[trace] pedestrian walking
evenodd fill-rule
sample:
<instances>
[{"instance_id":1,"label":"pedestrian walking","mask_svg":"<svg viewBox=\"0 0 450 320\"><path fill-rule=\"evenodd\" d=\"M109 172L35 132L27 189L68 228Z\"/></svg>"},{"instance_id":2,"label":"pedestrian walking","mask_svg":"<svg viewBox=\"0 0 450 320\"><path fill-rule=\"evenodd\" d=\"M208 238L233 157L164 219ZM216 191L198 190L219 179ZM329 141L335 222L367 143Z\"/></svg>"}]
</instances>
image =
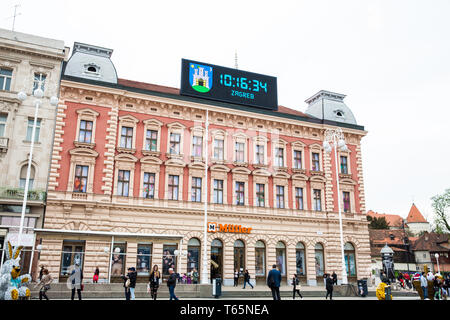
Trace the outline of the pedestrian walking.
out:
<instances>
[{"instance_id":1,"label":"pedestrian walking","mask_svg":"<svg viewBox=\"0 0 450 320\"><path fill-rule=\"evenodd\" d=\"M83 273L80 267L80 262L77 260L69 278L70 283L72 284L71 288L72 288L71 300L74 300L75 294L75 290L77 291L78 299L82 300L81 292L83 286L82 282L83 278Z\"/></svg>"},{"instance_id":2,"label":"pedestrian walking","mask_svg":"<svg viewBox=\"0 0 450 320\"><path fill-rule=\"evenodd\" d=\"M337 275L333 270L332 277L333 281L333 285L337 285Z\"/></svg>"},{"instance_id":3,"label":"pedestrian walking","mask_svg":"<svg viewBox=\"0 0 450 320\"><path fill-rule=\"evenodd\" d=\"M245 289L247 282L252 288L253 290L254 288L254 287L250 282L250 278L251 278L249 273L247 269L246 268L244 275L244 285L243 289Z\"/></svg>"},{"instance_id":4,"label":"pedestrian walking","mask_svg":"<svg viewBox=\"0 0 450 320\"><path fill-rule=\"evenodd\" d=\"M234 276L234 287L237 287L238 285L239 276L239 272L238 269L235 269Z\"/></svg>"},{"instance_id":5,"label":"pedestrian walking","mask_svg":"<svg viewBox=\"0 0 450 320\"><path fill-rule=\"evenodd\" d=\"M277 267L275 263L272 267L272 269L269 273L267 279L267 284L271 290L272 292L273 300L281 300L279 288L280 288L281 280L281 272L276 269Z\"/></svg>"},{"instance_id":6,"label":"pedestrian walking","mask_svg":"<svg viewBox=\"0 0 450 320\"><path fill-rule=\"evenodd\" d=\"M130 267L126 276L122 276L123 281L124 279L125 294L126 300L135 300L135 289L137 276L137 272L136 272L134 267Z\"/></svg>"},{"instance_id":7,"label":"pedestrian walking","mask_svg":"<svg viewBox=\"0 0 450 320\"><path fill-rule=\"evenodd\" d=\"M325 273L323 274L324 286L326 286L326 282L328 275L329 274Z\"/></svg>"},{"instance_id":8,"label":"pedestrian walking","mask_svg":"<svg viewBox=\"0 0 450 320\"><path fill-rule=\"evenodd\" d=\"M420 278L420 283L422 288L423 294L423 299L425 300L429 300L428 297L428 281L425 275L425 272L422 272L422 274Z\"/></svg>"},{"instance_id":9,"label":"pedestrian walking","mask_svg":"<svg viewBox=\"0 0 450 320\"><path fill-rule=\"evenodd\" d=\"M43 276L43 270L45 269L44 265L40 265L40 269L41 267L39 274L39 281L41 281Z\"/></svg>"},{"instance_id":10,"label":"pedestrian walking","mask_svg":"<svg viewBox=\"0 0 450 320\"><path fill-rule=\"evenodd\" d=\"M39 293L39 300L43 300L41 299L44 298L47 300L49 300L46 294L46 293L50 288L50 284L53 280L47 269L44 268L42 271L42 276L39 277L41 278L40 282L35 285L35 288L39 286L40 286Z\"/></svg>"},{"instance_id":11,"label":"pedestrian walking","mask_svg":"<svg viewBox=\"0 0 450 320\"><path fill-rule=\"evenodd\" d=\"M179 300L177 296L175 294L175 289L177 280L176 275L173 270L173 268L169 268L169 277L167 281L167 286L169 287L170 299L171 300Z\"/></svg>"},{"instance_id":12,"label":"pedestrian walking","mask_svg":"<svg viewBox=\"0 0 450 320\"><path fill-rule=\"evenodd\" d=\"M333 281L331 277L327 274L326 283L326 289L327 293L326 294L326 299L328 298L328 294L330 296L330 300L332 300L333 288Z\"/></svg>"},{"instance_id":13,"label":"pedestrian walking","mask_svg":"<svg viewBox=\"0 0 450 320\"><path fill-rule=\"evenodd\" d=\"M93 278L93 283L98 283L99 275L99 269L100 268L96 267Z\"/></svg>"},{"instance_id":14,"label":"pedestrian walking","mask_svg":"<svg viewBox=\"0 0 450 320\"><path fill-rule=\"evenodd\" d=\"M294 274L292 281L293 289L293 299L295 299L295 294L297 293L303 301L303 298L301 294L299 289L297 289L297 286L300 287L300 283L297 274Z\"/></svg>"},{"instance_id":15,"label":"pedestrian walking","mask_svg":"<svg viewBox=\"0 0 450 320\"><path fill-rule=\"evenodd\" d=\"M198 284L199 276L199 274L197 270L195 269L197 268L193 268L192 273L192 278L193 284Z\"/></svg>"},{"instance_id":16,"label":"pedestrian walking","mask_svg":"<svg viewBox=\"0 0 450 320\"><path fill-rule=\"evenodd\" d=\"M150 275L149 283L151 296L153 300L156 300L157 298L157 289L158 291L161 275L158 269L158 265L154 265L153 269Z\"/></svg>"}]
</instances>

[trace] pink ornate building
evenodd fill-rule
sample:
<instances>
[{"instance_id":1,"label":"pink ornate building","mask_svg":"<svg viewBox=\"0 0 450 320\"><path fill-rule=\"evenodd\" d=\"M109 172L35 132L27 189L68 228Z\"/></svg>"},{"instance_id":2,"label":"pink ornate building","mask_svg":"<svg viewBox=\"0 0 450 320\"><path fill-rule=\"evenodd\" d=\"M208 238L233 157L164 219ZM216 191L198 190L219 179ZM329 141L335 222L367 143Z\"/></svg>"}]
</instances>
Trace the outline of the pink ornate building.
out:
<instances>
[{"instance_id":1,"label":"pink ornate building","mask_svg":"<svg viewBox=\"0 0 450 320\"><path fill-rule=\"evenodd\" d=\"M225 285L232 285L234 269L248 269L254 280L263 281L273 264L278 264L285 280L296 273L301 276L302 281L311 285L323 284L322 274L335 272L339 275L341 258L337 201L342 201L346 260L350 281L370 276L370 250L366 216L360 140L368 133L357 124L350 110L343 102L344 95L321 91L308 100L308 112L304 113L280 106L276 112L181 96L178 89L127 80L118 78L110 58L113 50L76 43L72 56L64 65L50 173L47 206L43 228L37 230L42 246L39 261L64 280L71 265L80 258L86 279L91 279L96 266L100 267L100 281L113 281L130 266L136 267L140 279L147 281L150 267L157 264L164 274L171 265L181 274L197 269L201 275L203 245L207 246L209 277L223 276ZM342 127L349 150L338 154L341 195L336 194L334 159L322 147L325 128ZM207 243L203 243L204 200L207 196L209 224L217 226L214 232L208 232ZM325 103L324 121L315 115L318 105ZM207 174L205 178L205 147L208 153ZM208 138L205 125L207 111L209 120Z\"/></svg>"}]
</instances>

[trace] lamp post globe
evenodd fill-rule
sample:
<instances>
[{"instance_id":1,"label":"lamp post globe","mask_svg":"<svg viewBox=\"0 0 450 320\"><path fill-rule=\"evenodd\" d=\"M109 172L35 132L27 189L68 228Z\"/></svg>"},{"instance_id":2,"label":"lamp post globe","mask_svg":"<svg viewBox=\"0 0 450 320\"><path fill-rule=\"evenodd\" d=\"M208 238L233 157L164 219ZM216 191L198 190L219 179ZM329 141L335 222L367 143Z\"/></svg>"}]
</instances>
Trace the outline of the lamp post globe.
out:
<instances>
[{"instance_id":1,"label":"lamp post globe","mask_svg":"<svg viewBox=\"0 0 450 320\"><path fill-rule=\"evenodd\" d=\"M34 97L38 98L42 98L44 95L44 93L42 89L39 88L35 90L34 91L33 93Z\"/></svg>"},{"instance_id":2,"label":"lamp post globe","mask_svg":"<svg viewBox=\"0 0 450 320\"><path fill-rule=\"evenodd\" d=\"M23 102L24 101L27 99L27 94L25 92L21 91L18 93L18 99Z\"/></svg>"},{"instance_id":3,"label":"lamp post globe","mask_svg":"<svg viewBox=\"0 0 450 320\"><path fill-rule=\"evenodd\" d=\"M50 99L50 104L53 106L57 106L59 102L59 100L56 96L52 96Z\"/></svg>"}]
</instances>

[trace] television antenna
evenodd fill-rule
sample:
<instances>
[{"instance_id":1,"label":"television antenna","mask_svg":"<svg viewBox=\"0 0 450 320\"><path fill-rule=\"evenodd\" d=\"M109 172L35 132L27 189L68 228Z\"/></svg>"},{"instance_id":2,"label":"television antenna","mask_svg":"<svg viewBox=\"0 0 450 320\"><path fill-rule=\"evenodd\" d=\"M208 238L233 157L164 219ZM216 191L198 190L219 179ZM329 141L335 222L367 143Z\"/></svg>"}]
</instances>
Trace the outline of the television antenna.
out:
<instances>
[{"instance_id":1,"label":"television antenna","mask_svg":"<svg viewBox=\"0 0 450 320\"><path fill-rule=\"evenodd\" d=\"M17 12L17 8L20 7L20 4L16 4L15 6L14 4L14 15L6 19L13 18L12 32L13 30L14 32L15 25L15 21L17 16L21 15L22 14Z\"/></svg>"}]
</instances>

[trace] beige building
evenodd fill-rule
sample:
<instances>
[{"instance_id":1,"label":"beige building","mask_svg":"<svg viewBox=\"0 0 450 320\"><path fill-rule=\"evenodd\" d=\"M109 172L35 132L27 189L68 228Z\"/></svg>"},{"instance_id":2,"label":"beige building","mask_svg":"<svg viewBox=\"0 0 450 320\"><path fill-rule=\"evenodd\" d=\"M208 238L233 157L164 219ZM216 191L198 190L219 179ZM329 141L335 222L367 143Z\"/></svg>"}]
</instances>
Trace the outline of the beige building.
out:
<instances>
[{"instance_id":1,"label":"beige building","mask_svg":"<svg viewBox=\"0 0 450 320\"><path fill-rule=\"evenodd\" d=\"M361 147L361 140L367 133L355 120L350 110L343 101L344 95L322 90L307 101L309 110L305 113L281 106L276 110L263 110L180 95L179 89L120 79L110 59L113 50L75 42L73 54L64 66L54 139L45 222L43 228L36 230L42 244L40 259L60 281L65 281L71 266L77 261L81 262L86 281L90 281L96 267L100 268L100 282L121 281L119 275L126 272L127 267L136 267L140 281L147 281L151 267L157 264L165 276L172 265L180 274L189 273L195 268L202 274L202 252L206 244L208 279L223 277L225 285L233 285L234 270L249 270L253 281L264 281L273 264L277 264L286 283L296 273L309 285L323 285L323 274L336 271L340 281L341 249L339 236L338 201L342 203L345 253L349 278L352 282L370 275L370 247L366 216ZM342 128L348 147L347 151L339 151L338 160L341 194L337 194L334 157L323 151L324 131L328 128ZM205 196L207 200L209 233L204 243L204 206ZM208 166L205 174L205 149L208 153ZM207 115L209 120L208 135L205 125ZM323 119L316 114L322 109Z\"/></svg>"},{"instance_id":2,"label":"beige building","mask_svg":"<svg viewBox=\"0 0 450 320\"><path fill-rule=\"evenodd\" d=\"M14 244L17 237L20 220L28 162L30 151L31 136L35 112L32 94L32 90L40 83L44 93L41 106L39 110L36 130L28 199L24 224L26 233L22 239L27 247L21 261L24 269L28 271L30 265L31 249L34 243L34 237L33 228L42 226L46 197L47 185L53 136L55 124L56 108L49 103L49 97L58 95L62 63L65 56L65 50L63 41L49 39L27 34L0 29L0 181L0 243L3 247L5 242L9 240ZM29 96L23 103L16 97L19 91L23 91Z\"/></svg>"}]
</instances>

